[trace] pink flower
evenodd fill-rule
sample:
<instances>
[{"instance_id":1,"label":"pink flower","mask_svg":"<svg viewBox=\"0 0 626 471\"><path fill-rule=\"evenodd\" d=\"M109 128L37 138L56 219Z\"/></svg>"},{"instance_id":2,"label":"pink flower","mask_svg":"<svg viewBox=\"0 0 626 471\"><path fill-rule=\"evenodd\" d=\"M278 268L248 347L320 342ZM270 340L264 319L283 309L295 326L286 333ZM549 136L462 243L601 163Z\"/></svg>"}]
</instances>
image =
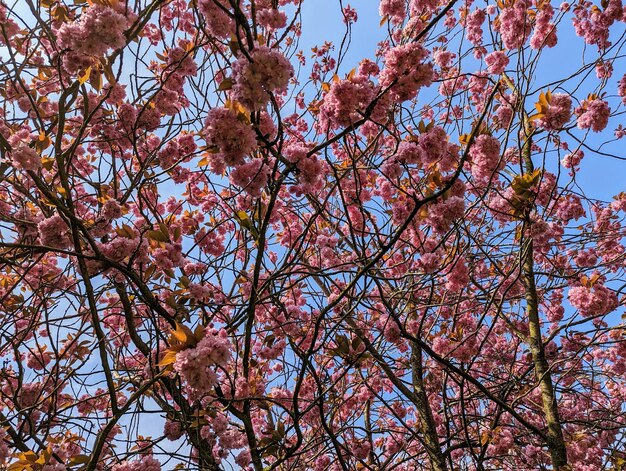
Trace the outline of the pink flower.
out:
<instances>
[{"instance_id":1,"label":"pink flower","mask_svg":"<svg viewBox=\"0 0 626 471\"><path fill-rule=\"evenodd\" d=\"M404 101L414 98L420 88L430 85L432 81L433 71L433 67L431 63L423 63L424 59L428 56L428 51L423 47L416 43L411 43L405 45L397 46L387 51L384 57L385 67L381 72L379 78L380 84L383 88L392 87L392 92L398 100Z\"/></svg>"},{"instance_id":2,"label":"pink flower","mask_svg":"<svg viewBox=\"0 0 626 471\"><path fill-rule=\"evenodd\" d=\"M177 440L184 434L184 430L182 428L180 423L168 419L165 423L164 428L163 435L169 440L173 441Z\"/></svg>"},{"instance_id":3,"label":"pink flower","mask_svg":"<svg viewBox=\"0 0 626 471\"><path fill-rule=\"evenodd\" d=\"M557 44L556 25L550 21L554 14L554 8L547 2L536 15L534 32L530 40L530 46L534 49L539 49L542 47L553 47Z\"/></svg>"},{"instance_id":4,"label":"pink flower","mask_svg":"<svg viewBox=\"0 0 626 471\"><path fill-rule=\"evenodd\" d=\"M573 153L569 153L560 161L564 168L571 169L575 169L579 165L582 160L584 156L584 152L581 150L577 150Z\"/></svg>"},{"instance_id":5,"label":"pink flower","mask_svg":"<svg viewBox=\"0 0 626 471\"><path fill-rule=\"evenodd\" d=\"M405 0L380 0L379 11L381 17L388 17L393 25L398 25L402 24L406 15L406 9Z\"/></svg>"},{"instance_id":6,"label":"pink flower","mask_svg":"<svg viewBox=\"0 0 626 471\"><path fill-rule=\"evenodd\" d=\"M463 290L467 285L469 281L469 271L467 267L466 263L464 259L458 259L455 263L451 270L446 276L446 289L454 293L457 293Z\"/></svg>"},{"instance_id":7,"label":"pink flower","mask_svg":"<svg viewBox=\"0 0 626 471\"><path fill-rule=\"evenodd\" d=\"M501 168L504 162L500 155L500 142L493 136L482 134L474 141L469 154L471 159L470 168L471 173L477 180L488 181L494 177L495 172Z\"/></svg>"},{"instance_id":8,"label":"pink flower","mask_svg":"<svg viewBox=\"0 0 626 471\"><path fill-rule=\"evenodd\" d=\"M467 15L466 20L466 36L469 41L473 44L477 46L482 45L482 38L483 34L482 25L486 18L486 12L482 9L477 9Z\"/></svg>"},{"instance_id":9,"label":"pink flower","mask_svg":"<svg viewBox=\"0 0 626 471\"><path fill-rule=\"evenodd\" d=\"M241 165L238 165L230 174L230 178L231 182L240 187L249 194L254 197L260 197L263 188L267 183L271 169L268 165L264 164L263 159L255 158Z\"/></svg>"},{"instance_id":10,"label":"pink flower","mask_svg":"<svg viewBox=\"0 0 626 471\"><path fill-rule=\"evenodd\" d=\"M598 9L592 2L586 2L573 9L574 15L573 23L577 35L584 38L586 44L596 44L600 50L607 48L612 44L609 40L609 29L615 21L619 21L623 16L622 0L609 0L603 11Z\"/></svg>"},{"instance_id":11,"label":"pink flower","mask_svg":"<svg viewBox=\"0 0 626 471\"><path fill-rule=\"evenodd\" d=\"M57 248L68 248L71 244L71 240L69 236L69 229L63 218L60 215L56 214L48 218L42 220L38 225L40 243L45 246Z\"/></svg>"},{"instance_id":12,"label":"pink flower","mask_svg":"<svg viewBox=\"0 0 626 471\"><path fill-rule=\"evenodd\" d=\"M226 108L214 108L208 112L205 122L204 134L208 145L217 147L218 153L217 157L222 158L227 166L239 165L244 163L244 157L250 154L256 146L256 137L254 131L247 125L238 119L234 111Z\"/></svg>"},{"instance_id":13,"label":"pink flower","mask_svg":"<svg viewBox=\"0 0 626 471\"><path fill-rule=\"evenodd\" d=\"M287 16L284 12L277 9L271 8L267 8L257 11L257 22L259 25L272 30L280 29L285 27L287 23Z\"/></svg>"},{"instance_id":14,"label":"pink flower","mask_svg":"<svg viewBox=\"0 0 626 471\"><path fill-rule=\"evenodd\" d=\"M348 126L361 117L363 112L373 99L376 93L373 83L365 76L357 75L348 80L341 80L332 84L330 90L325 96L320 109L320 116L319 125L323 131L339 126Z\"/></svg>"},{"instance_id":15,"label":"pink flower","mask_svg":"<svg viewBox=\"0 0 626 471\"><path fill-rule=\"evenodd\" d=\"M544 116L537 123L548 130L558 130L563 128L571 118L572 110L571 112L572 101L570 95L559 93L557 93L552 95L547 108L544 111Z\"/></svg>"},{"instance_id":16,"label":"pink flower","mask_svg":"<svg viewBox=\"0 0 626 471\"><path fill-rule=\"evenodd\" d=\"M509 59L505 51L495 51L485 56L484 60L488 67L489 73L499 75L505 71L506 67L509 63Z\"/></svg>"},{"instance_id":17,"label":"pink flower","mask_svg":"<svg viewBox=\"0 0 626 471\"><path fill-rule=\"evenodd\" d=\"M616 293L603 285L599 280L592 286L586 286L580 285L570 288L568 294L568 299L571 305L577 309L585 317L606 315L618 307L618 301Z\"/></svg>"},{"instance_id":18,"label":"pink flower","mask_svg":"<svg viewBox=\"0 0 626 471\"><path fill-rule=\"evenodd\" d=\"M9 449L6 439L7 435L4 428L0 428L0 463L6 463L9 458L13 455Z\"/></svg>"},{"instance_id":19,"label":"pink flower","mask_svg":"<svg viewBox=\"0 0 626 471\"><path fill-rule=\"evenodd\" d=\"M35 171L41 168L41 158L35 150L24 144L20 144L11 151L11 163L18 169L29 171Z\"/></svg>"},{"instance_id":20,"label":"pink flower","mask_svg":"<svg viewBox=\"0 0 626 471\"><path fill-rule=\"evenodd\" d=\"M161 471L161 465L156 459L149 455L144 455L140 460L136 461L125 461L119 464L113 466L112 471Z\"/></svg>"},{"instance_id":21,"label":"pink flower","mask_svg":"<svg viewBox=\"0 0 626 471\"><path fill-rule=\"evenodd\" d=\"M433 59L436 65L442 68L447 68L451 66L452 62L456 57L456 54L452 52L447 50L443 50L439 49L433 53Z\"/></svg>"},{"instance_id":22,"label":"pink flower","mask_svg":"<svg viewBox=\"0 0 626 471\"><path fill-rule=\"evenodd\" d=\"M343 19L344 23L348 24L357 22L358 18L358 15L356 10L349 5L348 5L342 9Z\"/></svg>"},{"instance_id":23,"label":"pink flower","mask_svg":"<svg viewBox=\"0 0 626 471\"><path fill-rule=\"evenodd\" d=\"M250 54L250 60L244 56L232 65L233 77L232 97L251 110L256 110L266 105L270 100L270 94L274 92L285 92L289 81L293 74L293 68L287 58L281 53L264 46L254 49Z\"/></svg>"},{"instance_id":24,"label":"pink flower","mask_svg":"<svg viewBox=\"0 0 626 471\"><path fill-rule=\"evenodd\" d=\"M531 25L527 12L528 4L526 0L518 0L511 7L505 8L499 16L500 22L498 28L505 48L510 49L516 49L522 46L526 41L530 35Z\"/></svg>"},{"instance_id":25,"label":"pink flower","mask_svg":"<svg viewBox=\"0 0 626 471\"><path fill-rule=\"evenodd\" d=\"M230 9L229 1L221 0L198 0L198 8L203 15L206 23L206 29L208 33L221 38L228 36L233 28L233 22L227 13Z\"/></svg>"},{"instance_id":26,"label":"pink flower","mask_svg":"<svg viewBox=\"0 0 626 471\"><path fill-rule=\"evenodd\" d=\"M577 125L579 129L590 129L595 132L600 132L607 126L610 113L610 108L607 102L598 98L596 98L589 101L585 101L582 106L576 109L576 113L578 116Z\"/></svg>"},{"instance_id":27,"label":"pink flower","mask_svg":"<svg viewBox=\"0 0 626 471\"><path fill-rule=\"evenodd\" d=\"M185 383L191 396L195 398L200 398L211 391L211 390L218 380L217 374L214 370L215 366L225 366L231 358L231 348L225 331L221 331L217 334L211 332L207 330L204 336L195 347L186 349L181 351L176 354L176 359L174 363L174 370L178 373Z\"/></svg>"},{"instance_id":28,"label":"pink flower","mask_svg":"<svg viewBox=\"0 0 626 471\"><path fill-rule=\"evenodd\" d=\"M91 56L102 56L110 49L122 48L126 43L124 32L128 27L128 21L126 17L109 7L95 4L86 9L79 19L73 22L63 24L56 33L61 47L82 53Z\"/></svg>"}]
</instances>

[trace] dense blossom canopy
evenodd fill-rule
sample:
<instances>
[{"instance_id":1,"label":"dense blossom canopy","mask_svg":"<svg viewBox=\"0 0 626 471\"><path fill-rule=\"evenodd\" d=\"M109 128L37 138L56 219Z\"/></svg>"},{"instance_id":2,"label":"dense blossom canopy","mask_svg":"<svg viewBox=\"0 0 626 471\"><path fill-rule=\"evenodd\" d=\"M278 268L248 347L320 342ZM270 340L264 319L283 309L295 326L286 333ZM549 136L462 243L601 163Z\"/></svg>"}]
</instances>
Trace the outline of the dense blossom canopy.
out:
<instances>
[{"instance_id":1,"label":"dense blossom canopy","mask_svg":"<svg viewBox=\"0 0 626 471\"><path fill-rule=\"evenodd\" d=\"M610 186L623 153L626 70L624 63L626 9L621 0L556 3L549 0L386 0L348 3L325 0L0 0L0 469L37 471L273 470L349 471L354 470L621 470L626 465L626 327L624 320L626 194ZM317 14L334 27L331 37L311 19Z\"/></svg>"}]
</instances>

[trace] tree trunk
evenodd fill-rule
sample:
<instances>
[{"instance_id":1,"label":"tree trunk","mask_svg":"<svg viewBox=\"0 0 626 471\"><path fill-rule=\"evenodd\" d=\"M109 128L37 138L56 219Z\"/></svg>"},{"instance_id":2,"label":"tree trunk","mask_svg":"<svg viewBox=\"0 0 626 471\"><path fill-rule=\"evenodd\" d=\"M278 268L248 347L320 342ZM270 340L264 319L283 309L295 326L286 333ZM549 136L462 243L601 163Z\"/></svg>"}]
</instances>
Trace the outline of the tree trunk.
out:
<instances>
[{"instance_id":1,"label":"tree trunk","mask_svg":"<svg viewBox=\"0 0 626 471\"><path fill-rule=\"evenodd\" d=\"M530 342L530 350L532 355L536 377L540 387L544 414L547 426L547 445L550 453L553 466L555 470L563 469L567 464L567 456L558 409L556 396L549 365L546 358L542 336L538 305L538 300L534 269L534 246L532 238L527 238L522 245L522 276L525 287L526 311L528 319ZM532 138L530 129L526 127L527 138L522 151L522 155L525 173L531 173L535 170L531 157ZM530 208L525 215L525 227L530 228Z\"/></svg>"},{"instance_id":2,"label":"tree trunk","mask_svg":"<svg viewBox=\"0 0 626 471\"><path fill-rule=\"evenodd\" d=\"M416 404L420 422L424 443L430 462L432 471L447 471L445 459L440 447L435 422L424 385L422 362L422 352L420 347L414 344L412 348L411 362L412 366L412 381L415 394Z\"/></svg>"}]
</instances>

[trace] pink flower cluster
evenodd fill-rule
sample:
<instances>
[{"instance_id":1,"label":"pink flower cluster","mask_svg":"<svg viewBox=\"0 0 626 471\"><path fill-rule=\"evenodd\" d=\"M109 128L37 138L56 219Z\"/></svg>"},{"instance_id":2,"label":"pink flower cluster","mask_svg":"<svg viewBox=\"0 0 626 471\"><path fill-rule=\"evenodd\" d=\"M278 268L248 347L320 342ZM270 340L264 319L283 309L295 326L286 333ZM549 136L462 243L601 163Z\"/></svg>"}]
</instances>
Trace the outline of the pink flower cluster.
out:
<instances>
[{"instance_id":1,"label":"pink flower cluster","mask_svg":"<svg viewBox=\"0 0 626 471\"><path fill-rule=\"evenodd\" d=\"M590 129L595 132L600 132L607 126L610 115L610 108L607 102L598 98L589 101L585 101L582 106L576 109L576 113L578 116L577 123L578 129Z\"/></svg>"},{"instance_id":2,"label":"pink flower cluster","mask_svg":"<svg viewBox=\"0 0 626 471\"><path fill-rule=\"evenodd\" d=\"M203 338L199 341L195 347L186 349L177 353L174 365L174 369L180 376L186 384L190 395L198 399L210 392L213 386L217 383L218 379L217 373L213 370L215 366L225 367L231 358L231 346L228 340L228 335L226 331L212 332L207 330Z\"/></svg>"},{"instance_id":3,"label":"pink flower cluster","mask_svg":"<svg viewBox=\"0 0 626 471\"><path fill-rule=\"evenodd\" d=\"M409 4L409 8L411 16L415 18L419 17L423 14L428 14L434 11L437 7L439 3L439 0L410 0Z\"/></svg>"},{"instance_id":4,"label":"pink flower cluster","mask_svg":"<svg viewBox=\"0 0 626 471\"><path fill-rule=\"evenodd\" d=\"M551 22L554 13L554 9L549 3L545 3L536 15L534 31L530 41L530 46L534 49L539 49L543 47L553 47L557 44L556 25Z\"/></svg>"},{"instance_id":5,"label":"pink flower cluster","mask_svg":"<svg viewBox=\"0 0 626 471\"><path fill-rule=\"evenodd\" d=\"M466 30L466 37L473 45L480 46L482 43L482 39L483 33L482 26L486 18L486 12L482 9L477 9L467 15L465 24Z\"/></svg>"},{"instance_id":6,"label":"pink flower cluster","mask_svg":"<svg viewBox=\"0 0 626 471\"><path fill-rule=\"evenodd\" d=\"M504 162L500 155L500 142L495 137L485 134L483 134L477 137L470 149L469 155L470 157L470 170L474 178L483 182L488 181L493 178L495 178L494 174L503 166Z\"/></svg>"},{"instance_id":7,"label":"pink flower cluster","mask_svg":"<svg viewBox=\"0 0 626 471\"><path fill-rule=\"evenodd\" d=\"M203 15L205 20L205 27L208 33L217 37L222 38L229 36L230 33L233 28L233 21L226 12L231 9L228 1L220 0L198 0L198 8Z\"/></svg>"},{"instance_id":8,"label":"pink flower cluster","mask_svg":"<svg viewBox=\"0 0 626 471\"><path fill-rule=\"evenodd\" d=\"M405 18L406 14L406 9L405 0L381 0L379 7L379 12L382 17L388 17L392 24L397 25L402 24Z\"/></svg>"},{"instance_id":9,"label":"pink flower cluster","mask_svg":"<svg viewBox=\"0 0 626 471\"><path fill-rule=\"evenodd\" d=\"M42 220L38 225L40 243L45 246L59 248L68 248L71 244L71 240L69 236L69 228L61 216L56 214L48 218Z\"/></svg>"},{"instance_id":10,"label":"pink flower cluster","mask_svg":"<svg viewBox=\"0 0 626 471\"><path fill-rule=\"evenodd\" d=\"M465 259L461 258L462 259L457 260L453 267L450 271L446 276L446 289L451 292L458 293L462 291L468 284L470 279L469 272Z\"/></svg>"},{"instance_id":11,"label":"pink flower cluster","mask_svg":"<svg viewBox=\"0 0 626 471\"><path fill-rule=\"evenodd\" d=\"M531 24L527 12L528 4L526 0L517 0L512 6L504 9L499 17L499 24L497 29L500 33L504 47L508 49L516 49L522 46L529 37L531 29Z\"/></svg>"},{"instance_id":12,"label":"pink flower cluster","mask_svg":"<svg viewBox=\"0 0 626 471\"><path fill-rule=\"evenodd\" d=\"M93 5L86 9L78 20L70 23L65 23L58 29L57 34L59 45L63 48L78 52L90 56L102 56L110 49L117 49L122 47L127 43L123 33L128 27L128 21L126 17L112 8L100 5Z\"/></svg>"},{"instance_id":13,"label":"pink flower cluster","mask_svg":"<svg viewBox=\"0 0 626 471\"><path fill-rule=\"evenodd\" d=\"M580 285L569 288L568 299L571 305L577 309L583 317L599 316L607 314L617 308L618 304L618 299L616 293L607 287L602 283L598 281L592 287Z\"/></svg>"},{"instance_id":14,"label":"pink flower cluster","mask_svg":"<svg viewBox=\"0 0 626 471\"><path fill-rule=\"evenodd\" d=\"M619 21L624 14L621 0L608 0L606 7L602 12L592 1L581 2L574 10L573 24L577 35L583 38L587 44L593 45L597 45L599 49L603 49L607 48L612 44L609 40L609 29L615 21Z\"/></svg>"},{"instance_id":15,"label":"pink flower cluster","mask_svg":"<svg viewBox=\"0 0 626 471\"><path fill-rule=\"evenodd\" d=\"M0 35L0 45L7 45L7 39L10 43L11 38L17 34L20 29L18 24L7 16L7 8L4 4L0 4L0 23L2 26L3 34Z\"/></svg>"},{"instance_id":16,"label":"pink flower cluster","mask_svg":"<svg viewBox=\"0 0 626 471\"><path fill-rule=\"evenodd\" d=\"M509 59L505 51L495 51L485 56L484 60L487 65L489 73L499 75L503 73L509 63Z\"/></svg>"},{"instance_id":17,"label":"pink flower cluster","mask_svg":"<svg viewBox=\"0 0 626 471\"><path fill-rule=\"evenodd\" d=\"M260 197L262 189L267 183L271 169L269 165L265 164L261 158L254 158L241 165L236 166L230 173L230 179L232 183L244 189L249 194L254 197Z\"/></svg>"},{"instance_id":18,"label":"pink flower cluster","mask_svg":"<svg viewBox=\"0 0 626 471\"><path fill-rule=\"evenodd\" d=\"M273 8L263 8L257 12L257 23L261 26L267 29L272 30L280 29L285 27L287 23L287 17L286 13L277 9Z\"/></svg>"},{"instance_id":19,"label":"pink flower cluster","mask_svg":"<svg viewBox=\"0 0 626 471\"><path fill-rule=\"evenodd\" d=\"M569 95L561 93L557 93L552 95L551 99L543 117L538 122L539 125L550 131L559 130L563 128L571 118L572 112L572 100Z\"/></svg>"},{"instance_id":20,"label":"pink flower cluster","mask_svg":"<svg viewBox=\"0 0 626 471\"><path fill-rule=\"evenodd\" d=\"M383 88L392 87L392 92L398 100L402 101L414 98L420 88L431 84L433 76L433 67L432 63L423 63L424 59L428 56L428 51L422 46L416 43L409 43L409 44L397 46L387 51L384 57L385 67L381 72L379 78L380 84Z\"/></svg>"},{"instance_id":21,"label":"pink flower cluster","mask_svg":"<svg viewBox=\"0 0 626 471\"><path fill-rule=\"evenodd\" d=\"M0 428L0 464L6 463L11 456L12 455L9 449L8 444L6 440L7 434L4 428Z\"/></svg>"},{"instance_id":22,"label":"pink flower cluster","mask_svg":"<svg viewBox=\"0 0 626 471\"><path fill-rule=\"evenodd\" d=\"M285 157L291 162L296 164L298 177L298 184L291 187L290 191L297 195L317 192L322 188L324 180L324 173L325 167L323 163L319 161L316 156L308 156L308 148L303 145L291 145L284 150Z\"/></svg>"},{"instance_id":23,"label":"pink flower cluster","mask_svg":"<svg viewBox=\"0 0 626 471\"><path fill-rule=\"evenodd\" d=\"M243 56L232 65L233 79L232 97L251 110L257 110L267 104L270 100L270 92L285 92L290 79L294 73L291 63L281 52L262 46L254 49L250 54L250 61Z\"/></svg>"},{"instance_id":24,"label":"pink flower cluster","mask_svg":"<svg viewBox=\"0 0 626 471\"><path fill-rule=\"evenodd\" d=\"M119 464L113 466L112 471L161 471L161 466L159 462L154 458L150 455L144 455L140 460L134 461L125 461Z\"/></svg>"},{"instance_id":25,"label":"pink flower cluster","mask_svg":"<svg viewBox=\"0 0 626 471\"><path fill-rule=\"evenodd\" d=\"M41 158L35 150L25 144L21 144L11 150L11 161L12 165L19 169L27 171L35 171L42 167Z\"/></svg>"},{"instance_id":26,"label":"pink flower cluster","mask_svg":"<svg viewBox=\"0 0 626 471\"><path fill-rule=\"evenodd\" d=\"M458 162L459 147L455 144L449 143L449 137L445 130L438 126L434 126L425 133L421 134L418 141L420 149L418 154L422 161L424 167L436 164L440 171L445 172L453 170Z\"/></svg>"},{"instance_id":27,"label":"pink flower cluster","mask_svg":"<svg viewBox=\"0 0 626 471\"><path fill-rule=\"evenodd\" d=\"M576 220L585 216L586 213L579 197L575 195L568 195L558 199L555 205L556 213L556 217L567 223L571 220Z\"/></svg>"},{"instance_id":28,"label":"pink flower cluster","mask_svg":"<svg viewBox=\"0 0 626 471\"><path fill-rule=\"evenodd\" d=\"M217 173L221 173L225 166L243 165L245 156L249 155L256 146L256 137L254 132L250 127L240 120L234 111L226 108L214 108L208 112L205 122L204 135L208 145L217 147L218 153L213 155L216 164L214 169Z\"/></svg>"},{"instance_id":29,"label":"pink flower cluster","mask_svg":"<svg viewBox=\"0 0 626 471\"><path fill-rule=\"evenodd\" d=\"M365 76L361 75L357 75L347 80L341 80L332 84L330 90L325 96L320 109L320 117L319 124L324 132L329 128L334 128L338 126L348 126L360 118L367 107L374 98L376 94L376 90L373 83Z\"/></svg>"},{"instance_id":30,"label":"pink flower cluster","mask_svg":"<svg viewBox=\"0 0 626 471\"><path fill-rule=\"evenodd\" d=\"M564 168L571 169L576 169L582 160L584 156L584 152L581 150L577 150L569 154L565 155L561 162Z\"/></svg>"}]
</instances>

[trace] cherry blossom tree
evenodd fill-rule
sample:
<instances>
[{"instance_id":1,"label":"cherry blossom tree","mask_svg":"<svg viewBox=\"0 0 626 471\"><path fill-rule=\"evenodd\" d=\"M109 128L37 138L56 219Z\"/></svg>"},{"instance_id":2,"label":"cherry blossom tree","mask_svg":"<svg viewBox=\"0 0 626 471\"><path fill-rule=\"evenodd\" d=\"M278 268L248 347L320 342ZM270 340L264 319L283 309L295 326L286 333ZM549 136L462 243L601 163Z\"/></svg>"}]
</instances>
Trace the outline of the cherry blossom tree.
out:
<instances>
[{"instance_id":1,"label":"cherry blossom tree","mask_svg":"<svg viewBox=\"0 0 626 471\"><path fill-rule=\"evenodd\" d=\"M322 4L344 25L334 38L323 37L301 0L0 0L0 319L0 469L39 471L83 470L154 471L164 469L245 470L621 470L626 463L626 326L622 318L626 277L626 193L614 194L587 176L598 168L619 168L626 90L626 9L619 0L554 4L547 0L389 0ZM363 17L377 17L369 33L380 40L374 51L361 49L353 34Z\"/></svg>"}]
</instances>

